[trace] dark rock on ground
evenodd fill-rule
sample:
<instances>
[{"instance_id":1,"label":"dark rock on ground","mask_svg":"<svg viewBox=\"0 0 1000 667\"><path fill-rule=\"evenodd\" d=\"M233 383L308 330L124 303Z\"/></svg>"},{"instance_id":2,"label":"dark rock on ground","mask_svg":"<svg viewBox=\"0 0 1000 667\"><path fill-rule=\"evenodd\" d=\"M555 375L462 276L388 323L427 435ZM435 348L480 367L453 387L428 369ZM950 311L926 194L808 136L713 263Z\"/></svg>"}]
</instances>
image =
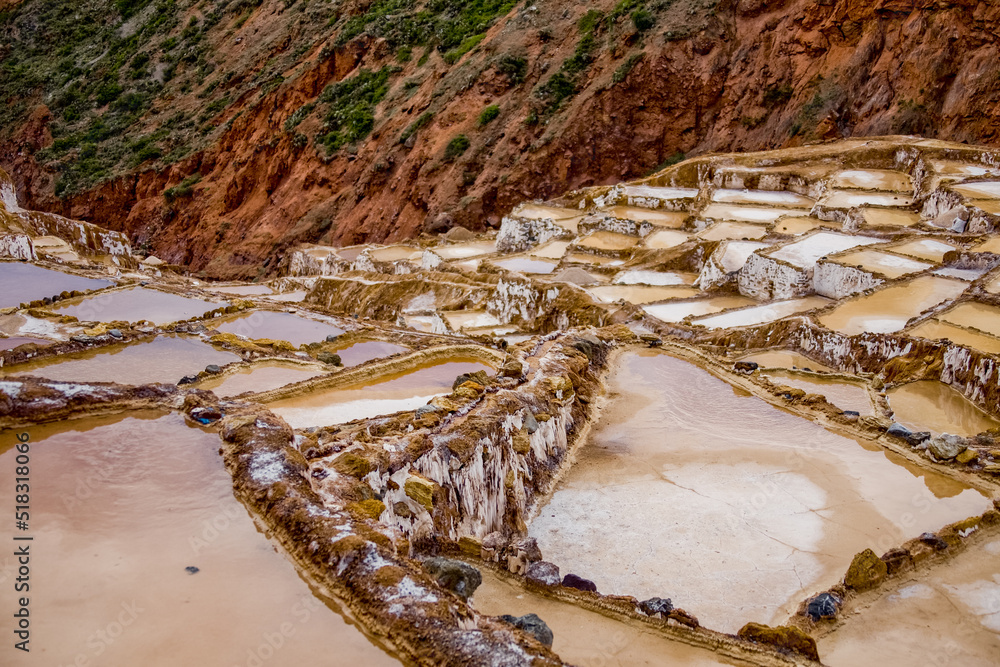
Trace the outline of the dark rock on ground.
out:
<instances>
[{"instance_id":1,"label":"dark rock on ground","mask_svg":"<svg viewBox=\"0 0 1000 667\"><path fill-rule=\"evenodd\" d=\"M550 586L555 586L561 584L559 569L555 564L545 561L537 561L529 564L524 576L530 581L540 584Z\"/></svg>"},{"instance_id":2,"label":"dark rock on ground","mask_svg":"<svg viewBox=\"0 0 1000 667\"><path fill-rule=\"evenodd\" d=\"M639 607L642 612L650 616L654 616L659 613L665 619L673 609L672 599L668 598L653 597L639 603Z\"/></svg>"},{"instance_id":3,"label":"dark rock on ground","mask_svg":"<svg viewBox=\"0 0 1000 667\"><path fill-rule=\"evenodd\" d=\"M509 615L503 615L498 618L532 635L537 638L539 642L549 647L553 644L554 636L551 630L544 621L535 614L531 613L520 617L516 617Z\"/></svg>"},{"instance_id":4,"label":"dark rock on ground","mask_svg":"<svg viewBox=\"0 0 1000 667\"><path fill-rule=\"evenodd\" d=\"M734 363L733 370L740 373L751 374L759 368L759 364L755 362L743 361L738 361Z\"/></svg>"},{"instance_id":5,"label":"dark rock on ground","mask_svg":"<svg viewBox=\"0 0 1000 667\"><path fill-rule=\"evenodd\" d=\"M205 367L205 372L212 374L217 374L221 373L221 368L217 365L211 364Z\"/></svg>"},{"instance_id":6,"label":"dark rock on ground","mask_svg":"<svg viewBox=\"0 0 1000 667\"><path fill-rule=\"evenodd\" d=\"M122 333L119 329L115 328L109 331L109 334L114 338L118 339L122 339L123 338L123 334Z\"/></svg>"},{"instance_id":7,"label":"dark rock on ground","mask_svg":"<svg viewBox=\"0 0 1000 667\"><path fill-rule=\"evenodd\" d=\"M766 625L751 622L746 624L737 634L741 638L755 643L772 645L780 650L792 651L818 662L819 658L816 642L813 638L797 627L786 626L770 627Z\"/></svg>"},{"instance_id":8,"label":"dark rock on ground","mask_svg":"<svg viewBox=\"0 0 1000 667\"><path fill-rule=\"evenodd\" d=\"M189 375L181 378L181 380L177 382L177 386L194 383L198 381L198 375Z\"/></svg>"},{"instance_id":9,"label":"dark rock on ground","mask_svg":"<svg viewBox=\"0 0 1000 667\"><path fill-rule=\"evenodd\" d=\"M463 562L441 557L433 557L424 561L423 566L435 579L439 585L455 593L464 599L470 598L483 581L479 570Z\"/></svg>"},{"instance_id":10,"label":"dark rock on ground","mask_svg":"<svg viewBox=\"0 0 1000 667\"><path fill-rule=\"evenodd\" d=\"M342 365L342 358L337 354L323 351L317 354L317 360L325 364L340 366Z\"/></svg>"},{"instance_id":11,"label":"dark rock on ground","mask_svg":"<svg viewBox=\"0 0 1000 667\"><path fill-rule=\"evenodd\" d=\"M903 548L893 548L886 552L881 558L886 564L887 568L887 573L891 576L908 569L912 566L912 557L909 551Z\"/></svg>"},{"instance_id":12,"label":"dark rock on ground","mask_svg":"<svg viewBox=\"0 0 1000 667\"><path fill-rule=\"evenodd\" d=\"M840 601L833 595L827 592L824 592L808 600L806 614L814 621L818 621L821 619L832 619L836 617Z\"/></svg>"},{"instance_id":13,"label":"dark rock on ground","mask_svg":"<svg viewBox=\"0 0 1000 667\"><path fill-rule=\"evenodd\" d=\"M597 592L597 587L594 582L571 573L569 573L563 577L562 586L585 591Z\"/></svg>"},{"instance_id":14,"label":"dark rock on ground","mask_svg":"<svg viewBox=\"0 0 1000 667\"><path fill-rule=\"evenodd\" d=\"M930 532L925 532L919 536L920 541L932 547L936 550L940 551L948 548L947 542L934 533Z\"/></svg>"},{"instance_id":15,"label":"dark rock on ground","mask_svg":"<svg viewBox=\"0 0 1000 667\"><path fill-rule=\"evenodd\" d=\"M221 411L214 407L197 407L190 412L190 416L199 423L206 424L219 420L223 416Z\"/></svg>"},{"instance_id":16,"label":"dark rock on ground","mask_svg":"<svg viewBox=\"0 0 1000 667\"><path fill-rule=\"evenodd\" d=\"M858 591L864 591L878 586L886 578L888 571L887 565L870 549L866 549L855 556L847 572L844 582L848 587Z\"/></svg>"}]
</instances>

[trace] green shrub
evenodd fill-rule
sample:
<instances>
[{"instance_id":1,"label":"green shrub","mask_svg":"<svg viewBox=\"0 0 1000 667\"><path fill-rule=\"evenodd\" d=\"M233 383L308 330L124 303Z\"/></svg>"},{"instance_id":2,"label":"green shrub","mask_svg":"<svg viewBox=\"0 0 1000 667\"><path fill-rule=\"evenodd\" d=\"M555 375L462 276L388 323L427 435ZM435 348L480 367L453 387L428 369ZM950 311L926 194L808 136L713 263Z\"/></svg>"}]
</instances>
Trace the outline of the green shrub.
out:
<instances>
[{"instance_id":1,"label":"green shrub","mask_svg":"<svg viewBox=\"0 0 1000 667\"><path fill-rule=\"evenodd\" d=\"M498 105L489 105L481 112L478 118L478 123L480 127L485 126L497 118L500 114L500 109Z\"/></svg>"},{"instance_id":2,"label":"green shrub","mask_svg":"<svg viewBox=\"0 0 1000 667\"><path fill-rule=\"evenodd\" d=\"M518 85L524 82L527 69L527 63L525 59L521 57L513 56L508 54L502 57L497 63L496 68L498 72L506 76L511 85Z\"/></svg>"},{"instance_id":3,"label":"green shrub","mask_svg":"<svg viewBox=\"0 0 1000 667\"><path fill-rule=\"evenodd\" d=\"M464 134L459 134L450 141L446 147L444 155L444 159L447 161L452 161L456 159L466 152L470 145L470 141Z\"/></svg>"},{"instance_id":4,"label":"green shrub","mask_svg":"<svg viewBox=\"0 0 1000 667\"><path fill-rule=\"evenodd\" d=\"M169 202L179 198L184 198L192 196L194 190L193 186L201 180L201 173L195 173L182 180L181 183L174 187L163 192L164 196Z\"/></svg>"},{"instance_id":5,"label":"green shrub","mask_svg":"<svg viewBox=\"0 0 1000 667\"><path fill-rule=\"evenodd\" d=\"M477 46L485 38L485 33L477 35L474 35L467 38L457 46L444 54L444 59L447 64L454 64L463 56Z\"/></svg>"},{"instance_id":6,"label":"green shrub","mask_svg":"<svg viewBox=\"0 0 1000 667\"><path fill-rule=\"evenodd\" d=\"M400 136L399 143L404 143L414 134L420 129L430 123L433 117L433 113L429 111L422 114L403 131Z\"/></svg>"},{"instance_id":7,"label":"green shrub","mask_svg":"<svg viewBox=\"0 0 1000 667\"><path fill-rule=\"evenodd\" d=\"M384 66L378 73L363 69L356 75L346 80L329 85L320 96L320 101L329 105L324 119L327 131L317 139L332 153L347 144L356 142L368 136L375 124L375 107L387 94L389 77L395 70Z\"/></svg>"},{"instance_id":8,"label":"green shrub","mask_svg":"<svg viewBox=\"0 0 1000 667\"><path fill-rule=\"evenodd\" d=\"M766 107L771 107L783 104L790 100L794 92L791 86L787 84L769 86L764 92L763 103Z\"/></svg>"},{"instance_id":9,"label":"green shrub","mask_svg":"<svg viewBox=\"0 0 1000 667\"><path fill-rule=\"evenodd\" d=\"M397 62L404 63L409 62L412 57L412 47L408 46L403 46L396 50L396 58Z\"/></svg>"},{"instance_id":10,"label":"green shrub","mask_svg":"<svg viewBox=\"0 0 1000 667\"><path fill-rule=\"evenodd\" d=\"M613 83L619 83L623 82L634 67L644 57L644 53L640 52L632 55L623 62L614 72L612 78Z\"/></svg>"},{"instance_id":11,"label":"green shrub","mask_svg":"<svg viewBox=\"0 0 1000 667\"><path fill-rule=\"evenodd\" d=\"M655 20L653 15L649 11L644 8L639 8L634 11L631 16L634 25L637 31L644 32L655 26Z\"/></svg>"}]
</instances>

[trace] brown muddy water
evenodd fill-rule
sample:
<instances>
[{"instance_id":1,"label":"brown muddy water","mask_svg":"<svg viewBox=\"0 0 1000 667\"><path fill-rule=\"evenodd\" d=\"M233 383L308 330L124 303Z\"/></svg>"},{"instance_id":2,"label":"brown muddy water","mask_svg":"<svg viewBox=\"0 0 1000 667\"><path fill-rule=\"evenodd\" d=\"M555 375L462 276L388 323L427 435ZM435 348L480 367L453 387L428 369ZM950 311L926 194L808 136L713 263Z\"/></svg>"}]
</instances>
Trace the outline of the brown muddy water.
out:
<instances>
[{"instance_id":1,"label":"brown muddy water","mask_svg":"<svg viewBox=\"0 0 1000 667\"><path fill-rule=\"evenodd\" d=\"M798 352L789 350L768 350L743 356L740 360L758 363L763 368L773 367L790 369L794 368L803 369L809 369L815 371L829 371L834 369L813 360Z\"/></svg>"},{"instance_id":2,"label":"brown muddy water","mask_svg":"<svg viewBox=\"0 0 1000 667\"><path fill-rule=\"evenodd\" d=\"M28 428L31 438L31 577L30 581L31 653L5 649L4 666L17 667L82 664L91 665L170 667L179 665L232 666L296 666L306 664L399 665L335 610L316 597L288 560L268 542L233 495L232 482L220 461L218 435L186 425L182 416L144 412ZM13 431L5 431L0 449L0 476L14 479ZM9 579L15 565L12 554L0 555L0 578ZM0 504L13 508L13 484L0 485ZM12 637L12 614L0 614L0 634ZM11 545L12 521L0 527L0 538Z\"/></svg>"},{"instance_id":3,"label":"brown muddy water","mask_svg":"<svg viewBox=\"0 0 1000 667\"><path fill-rule=\"evenodd\" d=\"M197 338L177 335L162 335L152 341L61 356L0 369L0 375L33 375L59 381L80 382L114 382L137 385L151 383L175 383L186 375L196 374L210 364L223 365L241 359L238 355L217 349Z\"/></svg>"},{"instance_id":4,"label":"brown muddy water","mask_svg":"<svg viewBox=\"0 0 1000 667\"><path fill-rule=\"evenodd\" d=\"M258 362L246 368L241 368L233 373L218 377L211 377L198 384L198 388L212 391L219 397L231 397L247 392L257 393L276 389L297 382L307 380L322 374L318 369L292 363L276 361Z\"/></svg>"},{"instance_id":5,"label":"brown muddy water","mask_svg":"<svg viewBox=\"0 0 1000 667\"><path fill-rule=\"evenodd\" d=\"M824 663L834 667L847 667L857 665L878 665L882 667L946 666L977 667L995 667L1000 659L1000 540L992 540L979 549L969 551L917 578L913 578L894 592L879 599L866 609L863 616L848 618L845 624L819 641L819 651Z\"/></svg>"},{"instance_id":6,"label":"brown muddy water","mask_svg":"<svg viewBox=\"0 0 1000 667\"><path fill-rule=\"evenodd\" d=\"M950 385L935 380L925 380L905 384L891 389L886 393L896 421L915 431L930 431L936 433L948 433L968 437L989 429L1000 427L1000 421L983 411Z\"/></svg>"},{"instance_id":7,"label":"brown muddy water","mask_svg":"<svg viewBox=\"0 0 1000 667\"><path fill-rule=\"evenodd\" d=\"M791 372L769 371L764 375L776 384L798 388L809 393L824 395L828 402L846 411L855 411L862 415L873 415L872 405L866 388L861 384Z\"/></svg>"},{"instance_id":8,"label":"brown muddy water","mask_svg":"<svg viewBox=\"0 0 1000 667\"><path fill-rule=\"evenodd\" d=\"M0 350L6 350L13 349L21 345L32 344L43 346L49 345L53 343L53 341L38 338L15 336L16 337L0 338Z\"/></svg>"},{"instance_id":9,"label":"brown muddy water","mask_svg":"<svg viewBox=\"0 0 1000 667\"><path fill-rule=\"evenodd\" d=\"M433 397L450 393L454 381L458 375L483 370L492 375L493 369L477 360L458 359L419 367L405 372L382 378L375 382L328 390L320 390L307 394L273 402L267 406L294 428L331 425L408 410L412 410L424 405Z\"/></svg>"},{"instance_id":10,"label":"brown muddy water","mask_svg":"<svg viewBox=\"0 0 1000 667\"><path fill-rule=\"evenodd\" d=\"M330 324L284 312L266 311L261 310L248 313L214 326L220 332L231 333L250 339L272 339L285 341L297 346L307 343L320 342L330 335L341 335L345 330Z\"/></svg>"},{"instance_id":11,"label":"brown muddy water","mask_svg":"<svg viewBox=\"0 0 1000 667\"><path fill-rule=\"evenodd\" d=\"M660 352L626 353L609 378L610 401L573 466L529 527L545 558L566 571L593 580L603 593L668 597L712 628L733 633L749 620L777 625L794 611L803 598L840 580L856 553L870 547L878 553L926 531L986 510L992 505L985 496L951 479L913 466L870 443L839 436L810 421L743 394L694 365Z\"/></svg>"},{"instance_id":12,"label":"brown muddy water","mask_svg":"<svg viewBox=\"0 0 1000 667\"><path fill-rule=\"evenodd\" d=\"M933 340L947 339L959 345L967 346L991 354L1000 354L1000 339L960 327L946 322L942 322L935 319L930 319L905 332L910 335Z\"/></svg>"},{"instance_id":13,"label":"brown muddy water","mask_svg":"<svg viewBox=\"0 0 1000 667\"><path fill-rule=\"evenodd\" d=\"M965 302L939 315L939 319L957 325L971 328L996 337L1000 337L1000 309L978 302Z\"/></svg>"},{"instance_id":14,"label":"brown muddy water","mask_svg":"<svg viewBox=\"0 0 1000 667\"><path fill-rule=\"evenodd\" d=\"M581 667L606 667L659 666L669 664L699 667L703 666L741 664L728 661L710 651L670 640L640 625L621 621L563 602L532 593L515 583L483 567L482 572L483 582L472 597L472 605L482 613L496 616L506 614L517 616L535 613L552 629L554 639L552 648L565 662Z\"/></svg>"},{"instance_id":15,"label":"brown muddy water","mask_svg":"<svg viewBox=\"0 0 1000 667\"><path fill-rule=\"evenodd\" d=\"M114 285L111 281L83 277L44 268L33 264L7 261L0 261L0 308L6 308L60 294L64 291L84 291L100 289Z\"/></svg>"},{"instance_id":16,"label":"brown muddy water","mask_svg":"<svg viewBox=\"0 0 1000 667\"><path fill-rule=\"evenodd\" d=\"M120 321L135 322L145 320L161 325L202 315L211 310L227 306L227 302L212 302L142 287L113 291L85 298L77 304L62 306L54 306L50 309L61 314L75 316L81 321L97 321L101 322Z\"/></svg>"},{"instance_id":17,"label":"brown muddy water","mask_svg":"<svg viewBox=\"0 0 1000 667\"><path fill-rule=\"evenodd\" d=\"M827 328L849 335L855 335L867 332L876 333L892 333L903 329L908 321L922 312L962 293L969 286L961 281L935 276L919 276L911 281L895 284L867 295L848 300L819 318L819 323Z\"/></svg>"}]
</instances>

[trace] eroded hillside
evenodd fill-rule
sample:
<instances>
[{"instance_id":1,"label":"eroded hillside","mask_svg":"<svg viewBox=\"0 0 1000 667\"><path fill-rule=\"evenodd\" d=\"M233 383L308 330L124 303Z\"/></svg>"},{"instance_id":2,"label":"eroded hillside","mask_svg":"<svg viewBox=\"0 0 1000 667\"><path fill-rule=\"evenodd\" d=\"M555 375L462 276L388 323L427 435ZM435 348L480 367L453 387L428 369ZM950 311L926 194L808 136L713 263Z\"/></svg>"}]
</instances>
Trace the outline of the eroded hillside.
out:
<instances>
[{"instance_id":1,"label":"eroded hillside","mask_svg":"<svg viewBox=\"0 0 1000 667\"><path fill-rule=\"evenodd\" d=\"M287 0L29 2L0 9L8 43L1 47L0 86L6 100L0 119L0 166L11 172L24 205L90 221L125 233L136 247L215 277L250 278L275 272L278 254L301 241L336 245L404 239L457 224L477 229L495 225L519 201L643 175L669 160L706 151L764 149L842 136L900 133L994 144L998 125L995 39L1000 9L983 2L880 1L776 2L716 0L606 0L588 4L379 0L370 3Z\"/></svg>"}]
</instances>

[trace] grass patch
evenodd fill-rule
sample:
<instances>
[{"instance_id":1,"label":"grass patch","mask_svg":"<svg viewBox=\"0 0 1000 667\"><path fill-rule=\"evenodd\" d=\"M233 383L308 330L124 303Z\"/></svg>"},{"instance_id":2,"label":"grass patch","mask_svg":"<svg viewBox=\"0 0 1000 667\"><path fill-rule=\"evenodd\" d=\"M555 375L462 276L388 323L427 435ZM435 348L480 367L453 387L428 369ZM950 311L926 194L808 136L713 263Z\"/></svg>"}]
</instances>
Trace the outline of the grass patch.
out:
<instances>
[{"instance_id":1,"label":"grass patch","mask_svg":"<svg viewBox=\"0 0 1000 667\"><path fill-rule=\"evenodd\" d=\"M482 127L487 125L497 118L500 114L500 109L498 105L489 105L483 109L478 118L478 125Z\"/></svg>"},{"instance_id":2,"label":"grass patch","mask_svg":"<svg viewBox=\"0 0 1000 667\"><path fill-rule=\"evenodd\" d=\"M463 134L459 134L452 139L447 145L444 154L444 159L449 162L453 161L465 153L470 146L470 140Z\"/></svg>"},{"instance_id":3,"label":"grass patch","mask_svg":"<svg viewBox=\"0 0 1000 667\"><path fill-rule=\"evenodd\" d=\"M325 132L316 139L322 145L331 153L350 143L354 143L368 136L375 126L375 106L387 95L389 78L397 70L387 66L376 72L363 69L356 75L346 80L329 85L320 96L320 102L329 106L324 117Z\"/></svg>"}]
</instances>

